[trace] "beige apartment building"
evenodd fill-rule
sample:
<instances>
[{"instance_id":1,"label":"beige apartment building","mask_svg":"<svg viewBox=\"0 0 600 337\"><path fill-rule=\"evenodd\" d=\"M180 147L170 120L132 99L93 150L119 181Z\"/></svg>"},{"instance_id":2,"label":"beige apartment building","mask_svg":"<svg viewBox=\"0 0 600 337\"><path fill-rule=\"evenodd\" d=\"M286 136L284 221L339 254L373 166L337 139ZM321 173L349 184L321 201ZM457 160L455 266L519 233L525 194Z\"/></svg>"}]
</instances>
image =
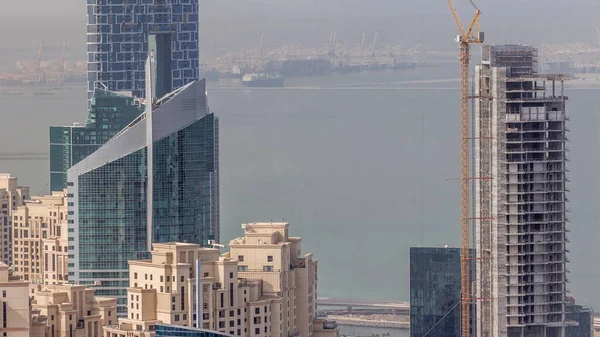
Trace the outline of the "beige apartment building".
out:
<instances>
[{"instance_id":1,"label":"beige apartment building","mask_svg":"<svg viewBox=\"0 0 600 337\"><path fill-rule=\"evenodd\" d=\"M36 329L37 336L32 332L31 337L99 337L103 335L102 328L106 325L117 324L116 298L100 297L94 296L94 290L81 285L63 284L54 285L33 285L31 289L32 293L32 310L35 320L34 324L42 325L42 329Z\"/></svg>"},{"instance_id":2,"label":"beige apartment building","mask_svg":"<svg viewBox=\"0 0 600 337\"><path fill-rule=\"evenodd\" d=\"M67 281L67 256L67 211L67 200L65 192L52 192L52 195L42 196L34 196L13 211L12 222L13 244L13 264L15 275L20 275L23 280L38 284L52 284L63 283Z\"/></svg>"},{"instance_id":3,"label":"beige apartment building","mask_svg":"<svg viewBox=\"0 0 600 337\"><path fill-rule=\"evenodd\" d=\"M29 199L29 187L18 186L17 178L9 174L0 173L0 261L1 261L8 265L12 265L12 233L11 231L13 211L23 204L25 200Z\"/></svg>"},{"instance_id":4,"label":"beige apartment building","mask_svg":"<svg viewBox=\"0 0 600 337\"><path fill-rule=\"evenodd\" d=\"M200 328L217 331L234 336L261 337L334 337L339 335L337 324L316 318L317 278L317 261L313 259L312 254L301 255L301 238L288 237L289 223L254 223L243 225L245 236L231 241L231 251L223 255L216 248L200 248L197 244L177 243L153 244L152 260L129 261L128 317L120 320L118 326L104 328L105 337L122 336L125 332L138 337L153 336L154 328L158 323L190 327L196 326L196 318L201 320ZM200 275L200 294L196 294L197 288L196 275ZM196 317L196 307L200 300L201 317Z\"/></svg>"},{"instance_id":5,"label":"beige apartment building","mask_svg":"<svg viewBox=\"0 0 600 337\"><path fill-rule=\"evenodd\" d=\"M29 288L29 284L16 277L11 276L8 265L0 262L0 330L2 336L15 337L26 337L30 336L30 317L31 313L30 309Z\"/></svg>"}]
</instances>

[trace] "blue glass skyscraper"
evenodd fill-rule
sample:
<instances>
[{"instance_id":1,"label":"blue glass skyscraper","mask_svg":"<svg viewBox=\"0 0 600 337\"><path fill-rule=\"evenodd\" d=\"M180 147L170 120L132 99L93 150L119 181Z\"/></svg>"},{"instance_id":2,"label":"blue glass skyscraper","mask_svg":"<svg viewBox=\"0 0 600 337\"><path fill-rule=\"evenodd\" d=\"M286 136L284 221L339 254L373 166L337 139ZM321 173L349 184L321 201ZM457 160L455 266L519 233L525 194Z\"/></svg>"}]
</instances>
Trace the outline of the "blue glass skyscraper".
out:
<instances>
[{"instance_id":1,"label":"blue glass skyscraper","mask_svg":"<svg viewBox=\"0 0 600 337\"><path fill-rule=\"evenodd\" d=\"M134 104L134 98L129 96L118 93L96 88L88 112L88 117L85 125L57 126L50 127L50 191L61 191L67 187L67 170L95 151L120 131L143 112L143 108L138 104Z\"/></svg>"},{"instance_id":2,"label":"blue glass skyscraper","mask_svg":"<svg viewBox=\"0 0 600 337\"><path fill-rule=\"evenodd\" d=\"M460 337L461 295L461 250L457 248L410 247L410 337L434 336L439 337ZM476 325L473 314L471 322L471 332ZM470 267L474 269L474 262ZM473 279L474 273L470 272Z\"/></svg>"},{"instance_id":3,"label":"blue glass skyscraper","mask_svg":"<svg viewBox=\"0 0 600 337\"><path fill-rule=\"evenodd\" d=\"M148 35L153 34L166 33L171 34L172 46L171 54L172 88L178 88L199 78L198 19L198 0L87 0L87 50L88 72L88 101L93 97L94 88L98 87L113 91L131 91L133 96L144 97L144 64L148 51Z\"/></svg>"},{"instance_id":4,"label":"blue glass skyscraper","mask_svg":"<svg viewBox=\"0 0 600 337\"><path fill-rule=\"evenodd\" d=\"M144 112L97 150L67 170L69 206L69 281L81 284L96 284L96 295L118 297L118 313L126 313L128 278L128 260L145 258L153 242L168 242L173 241L206 244L209 239L219 239L218 146L218 119L208 110L204 79L186 85L159 98L146 99ZM152 89L161 86L151 79L152 62L160 67L159 53L153 54L146 68L146 97L154 97ZM163 67L171 66L166 62Z\"/></svg>"}]
</instances>

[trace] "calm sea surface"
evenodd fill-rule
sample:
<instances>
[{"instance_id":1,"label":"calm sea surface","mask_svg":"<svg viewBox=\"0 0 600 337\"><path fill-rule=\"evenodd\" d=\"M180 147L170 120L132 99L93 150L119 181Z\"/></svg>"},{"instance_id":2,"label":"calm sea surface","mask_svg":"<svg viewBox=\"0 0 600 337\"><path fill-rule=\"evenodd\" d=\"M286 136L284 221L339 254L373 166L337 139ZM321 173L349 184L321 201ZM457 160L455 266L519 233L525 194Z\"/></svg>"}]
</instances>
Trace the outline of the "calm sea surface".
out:
<instances>
[{"instance_id":1,"label":"calm sea surface","mask_svg":"<svg viewBox=\"0 0 600 337\"><path fill-rule=\"evenodd\" d=\"M459 245L459 184L454 178L459 176L458 72L455 67L444 66L414 71L343 75L318 78L290 79L284 89L244 89L231 82L215 83L208 89L211 108L220 117L221 173L221 229L224 242L242 234L240 223L256 221L291 221L291 234L304 237L304 252L313 252L320 261L319 276L319 296L403 300L408 300L408 250L411 245ZM569 90L570 138L570 229L570 290L580 303L600 308L600 293L594 285L600 281L599 251L600 217L598 212L600 196L600 141L597 90ZM48 152L48 126L69 124L74 121L86 122L85 87L55 89L52 95L38 95L36 90L22 90L20 95L10 95L0 88L0 152ZM21 183L30 185L35 193L44 193L48 182L48 161L16 161L0 159L0 172L9 172L18 176Z\"/></svg>"}]
</instances>

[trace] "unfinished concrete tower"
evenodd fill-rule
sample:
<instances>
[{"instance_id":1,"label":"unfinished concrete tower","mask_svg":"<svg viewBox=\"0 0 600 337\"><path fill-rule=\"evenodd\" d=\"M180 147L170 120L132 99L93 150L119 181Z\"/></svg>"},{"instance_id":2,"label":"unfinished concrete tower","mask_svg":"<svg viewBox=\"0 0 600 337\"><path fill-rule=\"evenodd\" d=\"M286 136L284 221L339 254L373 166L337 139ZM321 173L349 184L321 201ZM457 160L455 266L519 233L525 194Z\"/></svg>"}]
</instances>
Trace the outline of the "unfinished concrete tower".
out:
<instances>
[{"instance_id":1,"label":"unfinished concrete tower","mask_svg":"<svg viewBox=\"0 0 600 337\"><path fill-rule=\"evenodd\" d=\"M474 138L473 142L474 160L473 170L475 191L474 202L475 249L477 253L475 294L478 337L564 337L566 291L566 241L566 155L566 117L562 75L543 75L537 73L537 49L529 46L507 45L503 46L483 46L482 64L476 67L475 82Z\"/></svg>"}]
</instances>

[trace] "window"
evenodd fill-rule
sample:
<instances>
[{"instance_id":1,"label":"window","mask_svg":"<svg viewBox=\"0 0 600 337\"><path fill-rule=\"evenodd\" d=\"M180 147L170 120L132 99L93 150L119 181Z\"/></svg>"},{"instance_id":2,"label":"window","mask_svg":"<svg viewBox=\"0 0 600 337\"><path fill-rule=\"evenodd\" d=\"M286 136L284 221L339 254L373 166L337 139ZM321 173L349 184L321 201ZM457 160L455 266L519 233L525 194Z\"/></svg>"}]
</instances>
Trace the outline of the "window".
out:
<instances>
[{"instance_id":1,"label":"window","mask_svg":"<svg viewBox=\"0 0 600 337\"><path fill-rule=\"evenodd\" d=\"M273 272L273 266L263 266L263 272Z\"/></svg>"},{"instance_id":2,"label":"window","mask_svg":"<svg viewBox=\"0 0 600 337\"><path fill-rule=\"evenodd\" d=\"M247 272L248 270L248 266L240 265L238 265L238 272Z\"/></svg>"},{"instance_id":3,"label":"window","mask_svg":"<svg viewBox=\"0 0 600 337\"><path fill-rule=\"evenodd\" d=\"M243 255L239 255L238 257L238 261L243 262L244 260L244 256Z\"/></svg>"},{"instance_id":4,"label":"window","mask_svg":"<svg viewBox=\"0 0 600 337\"><path fill-rule=\"evenodd\" d=\"M240 315L241 315L241 309L237 309L237 314Z\"/></svg>"},{"instance_id":5,"label":"window","mask_svg":"<svg viewBox=\"0 0 600 337\"><path fill-rule=\"evenodd\" d=\"M163 282L163 277L161 274L160 278L160 282Z\"/></svg>"},{"instance_id":6,"label":"window","mask_svg":"<svg viewBox=\"0 0 600 337\"><path fill-rule=\"evenodd\" d=\"M5 298L6 296L6 290L3 290L2 293L2 297Z\"/></svg>"},{"instance_id":7,"label":"window","mask_svg":"<svg viewBox=\"0 0 600 337\"><path fill-rule=\"evenodd\" d=\"M269 262L273 262L273 256L267 256L267 261Z\"/></svg>"},{"instance_id":8,"label":"window","mask_svg":"<svg viewBox=\"0 0 600 337\"><path fill-rule=\"evenodd\" d=\"M209 273L207 272L205 272L204 275L205 279L207 277L209 277Z\"/></svg>"},{"instance_id":9,"label":"window","mask_svg":"<svg viewBox=\"0 0 600 337\"><path fill-rule=\"evenodd\" d=\"M220 321L219 324L219 328L225 328L225 322L224 321Z\"/></svg>"},{"instance_id":10,"label":"window","mask_svg":"<svg viewBox=\"0 0 600 337\"><path fill-rule=\"evenodd\" d=\"M260 314L260 308L255 308L255 314Z\"/></svg>"},{"instance_id":11,"label":"window","mask_svg":"<svg viewBox=\"0 0 600 337\"><path fill-rule=\"evenodd\" d=\"M230 310L229 313L229 317L234 317L235 315L235 311L234 310Z\"/></svg>"},{"instance_id":12,"label":"window","mask_svg":"<svg viewBox=\"0 0 600 337\"><path fill-rule=\"evenodd\" d=\"M166 281L169 282L170 282L170 276L166 276Z\"/></svg>"},{"instance_id":13,"label":"window","mask_svg":"<svg viewBox=\"0 0 600 337\"><path fill-rule=\"evenodd\" d=\"M229 320L229 327L234 327L235 325L235 321L231 320L230 322Z\"/></svg>"},{"instance_id":14,"label":"window","mask_svg":"<svg viewBox=\"0 0 600 337\"><path fill-rule=\"evenodd\" d=\"M187 314L183 314L183 320L187 320Z\"/></svg>"},{"instance_id":15,"label":"window","mask_svg":"<svg viewBox=\"0 0 600 337\"><path fill-rule=\"evenodd\" d=\"M234 273L232 272L230 272L230 276L228 277L233 278L234 277Z\"/></svg>"},{"instance_id":16,"label":"window","mask_svg":"<svg viewBox=\"0 0 600 337\"><path fill-rule=\"evenodd\" d=\"M258 335L260 334L260 328L255 328L255 334Z\"/></svg>"},{"instance_id":17,"label":"window","mask_svg":"<svg viewBox=\"0 0 600 337\"><path fill-rule=\"evenodd\" d=\"M138 272L134 273L134 279L137 279L138 275L137 277L137 273Z\"/></svg>"},{"instance_id":18,"label":"window","mask_svg":"<svg viewBox=\"0 0 600 337\"><path fill-rule=\"evenodd\" d=\"M177 314L175 316L175 321L179 321L180 316Z\"/></svg>"},{"instance_id":19,"label":"window","mask_svg":"<svg viewBox=\"0 0 600 337\"><path fill-rule=\"evenodd\" d=\"M254 317L253 320L253 324L261 324L261 318L259 317Z\"/></svg>"}]
</instances>

